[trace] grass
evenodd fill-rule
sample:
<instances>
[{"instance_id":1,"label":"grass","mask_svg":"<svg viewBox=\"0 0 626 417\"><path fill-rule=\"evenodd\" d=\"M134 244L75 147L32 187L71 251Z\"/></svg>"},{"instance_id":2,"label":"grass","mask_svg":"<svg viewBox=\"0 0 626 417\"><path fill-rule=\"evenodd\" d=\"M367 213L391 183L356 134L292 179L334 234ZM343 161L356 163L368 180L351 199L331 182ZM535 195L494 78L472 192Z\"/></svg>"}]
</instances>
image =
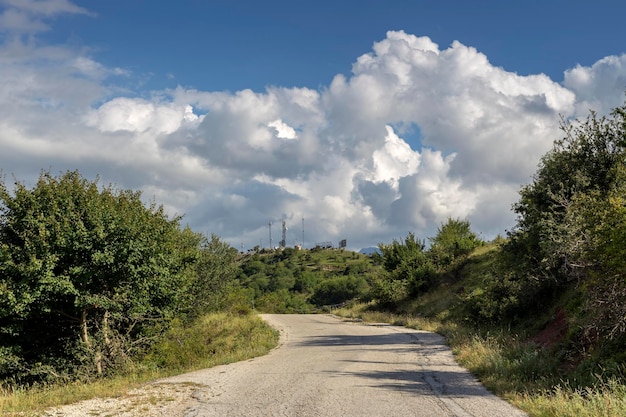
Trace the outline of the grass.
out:
<instances>
[{"instance_id":1,"label":"grass","mask_svg":"<svg viewBox=\"0 0 626 417\"><path fill-rule=\"evenodd\" d=\"M512 402L529 413L531 416L542 417L595 417L599 416L608 417L621 417L626 415L626 387L615 380L611 380L594 388L574 389L565 385L557 385L551 390L545 390L541 392L532 394L518 394L512 397Z\"/></svg>"},{"instance_id":2,"label":"grass","mask_svg":"<svg viewBox=\"0 0 626 417\"><path fill-rule=\"evenodd\" d=\"M0 390L0 414L5 415L36 415L37 412L49 407L64 405L96 397L118 397L125 394L128 390L139 387L143 383L160 377L160 373L142 372L143 373L110 378L86 384L78 383L63 385L28 387L21 387L10 390Z\"/></svg>"},{"instance_id":3,"label":"grass","mask_svg":"<svg viewBox=\"0 0 626 417\"><path fill-rule=\"evenodd\" d=\"M198 320L191 326L183 326L179 323L174 323L163 342L154 347L144 360L144 364L161 369L166 369L175 373L212 367L220 364L229 363L265 354L277 344L277 333L263 322L260 318L253 316L235 316L225 313L219 313L206 316Z\"/></svg>"},{"instance_id":4,"label":"grass","mask_svg":"<svg viewBox=\"0 0 626 417\"><path fill-rule=\"evenodd\" d=\"M156 345L148 355L137 363L135 368L125 374L88 383L20 388L0 391L0 415L13 415L26 416L35 415L46 408L68 404L95 397L117 397L126 395L130 390L157 379L177 374L234 362L262 355L275 347L278 341L278 332L272 329L255 315L237 316L225 313L217 313L202 317L190 326L185 327L180 323L173 323L172 328L160 344Z\"/></svg>"}]
</instances>

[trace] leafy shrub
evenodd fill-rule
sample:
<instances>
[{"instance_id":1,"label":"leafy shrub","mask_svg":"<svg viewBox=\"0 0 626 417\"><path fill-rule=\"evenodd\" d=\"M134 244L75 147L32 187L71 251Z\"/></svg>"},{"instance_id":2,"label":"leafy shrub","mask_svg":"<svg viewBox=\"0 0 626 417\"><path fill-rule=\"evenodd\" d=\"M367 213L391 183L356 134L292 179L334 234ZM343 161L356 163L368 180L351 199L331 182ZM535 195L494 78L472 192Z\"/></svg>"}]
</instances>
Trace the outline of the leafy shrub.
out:
<instances>
[{"instance_id":1,"label":"leafy shrub","mask_svg":"<svg viewBox=\"0 0 626 417\"><path fill-rule=\"evenodd\" d=\"M266 293L261 296L255 301L256 307L259 311L266 313L284 314L287 313L305 313L310 311L311 306L307 303L305 298L302 294L292 293L285 288L275 291Z\"/></svg>"},{"instance_id":2,"label":"leafy shrub","mask_svg":"<svg viewBox=\"0 0 626 417\"><path fill-rule=\"evenodd\" d=\"M425 243L416 238L413 233L409 233L403 242L395 240L390 244L380 244L379 248L382 255L382 264L387 273L382 275L373 285L374 289L372 295L383 304L395 303L410 295L416 295L421 291L427 290L437 278L437 271L429 255L425 250Z\"/></svg>"},{"instance_id":3,"label":"leafy shrub","mask_svg":"<svg viewBox=\"0 0 626 417\"><path fill-rule=\"evenodd\" d=\"M476 248L484 244L471 229L469 221L449 218L446 223L440 226L435 237L430 238L431 246L428 253L435 265L441 268L445 269L459 259L465 258Z\"/></svg>"},{"instance_id":4,"label":"leafy shrub","mask_svg":"<svg viewBox=\"0 0 626 417\"><path fill-rule=\"evenodd\" d=\"M515 279L510 275L506 275L496 277L492 275L485 276L481 287L473 290L470 294L466 295L464 302L464 307L470 317L477 322L488 322L495 323L512 321L523 303L523 299L527 294L523 293L521 281Z\"/></svg>"},{"instance_id":5,"label":"leafy shrub","mask_svg":"<svg viewBox=\"0 0 626 417\"><path fill-rule=\"evenodd\" d=\"M46 172L41 174L35 187L29 189L18 181L12 191L0 180L0 346L11 347L13 354L19 354L24 373L0 374L0 378L20 376L23 383L65 374L68 369L81 369L81 374L102 375L116 368L135 352L148 346L163 324L176 315L185 313L189 306L189 295L194 276L190 267L198 260L200 237L188 230L180 231L178 218L169 220L163 208L155 205L145 206L139 192L102 187L95 181L88 181L74 171L55 177Z\"/></svg>"},{"instance_id":6,"label":"leafy shrub","mask_svg":"<svg viewBox=\"0 0 626 417\"><path fill-rule=\"evenodd\" d=\"M389 308L394 308L401 301L407 298L409 294L409 288L408 283L404 280L390 279L386 274L382 274L373 279L371 285L371 292L372 298L378 302L382 306Z\"/></svg>"},{"instance_id":7,"label":"leafy shrub","mask_svg":"<svg viewBox=\"0 0 626 417\"><path fill-rule=\"evenodd\" d=\"M317 286L311 299L311 302L318 306L338 304L361 296L368 292L369 286L364 278L360 276L350 275L333 278L323 281Z\"/></svg>"}]
</instances>

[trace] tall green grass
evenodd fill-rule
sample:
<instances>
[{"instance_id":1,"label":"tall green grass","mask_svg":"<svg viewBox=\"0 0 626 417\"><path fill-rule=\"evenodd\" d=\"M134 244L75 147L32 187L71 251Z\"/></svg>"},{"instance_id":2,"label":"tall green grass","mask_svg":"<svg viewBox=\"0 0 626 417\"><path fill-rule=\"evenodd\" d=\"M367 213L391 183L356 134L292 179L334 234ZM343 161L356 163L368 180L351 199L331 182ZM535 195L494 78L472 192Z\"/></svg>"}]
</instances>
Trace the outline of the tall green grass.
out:
<instances>
[{"instance_id":1,"label":"tall green grass","mask_svg":"<svg viewBox=\"0 0 626 417\"><path fill-rule=\"evenodd\" d=\"M0 391L0 415L31 416L46 408L68 404L95 397L114 397L123 395L130 390L150 381L176 374L234 362L262 355L277 345L279 336L277 331L271 328L256 315L234 315L226 313L215 313L200 318L188 326L176 321L172 323L171 329L153 349L142 358L138 358L132 369L121 375L88 383L77 383L64 385L6 388Z\"/></svg>"},{"instance_id":2,"label":"tall green grass","mask_svg":"<svg viewBox=\"0 0 626 417\"><path fill-rule=\"evenodd\" d=\"M170 372L189 371L237 361L265 354L277 344L277 332L268 326L258 317L249 315L241 316L235 316L225 313L219 313L202 317L190 326L185 326L179 322L174 323L162 342L156 345L143 360L143 365L151 368L166 369Z\"/></svg>"},{"instance_id":3,"label":"tall green grass","mask_svg":"<svg viewBox=\"0 0 626 417\"><path fill-rule=\"evenodd\" d=\"M512 402L532 416L541 417L621 417L626 416L626 387L614 379L593 387L574 389L565 384L556 386L550 390L543 390L539 392L518 394L512 397Z\"/></svg>"}]
</instances>

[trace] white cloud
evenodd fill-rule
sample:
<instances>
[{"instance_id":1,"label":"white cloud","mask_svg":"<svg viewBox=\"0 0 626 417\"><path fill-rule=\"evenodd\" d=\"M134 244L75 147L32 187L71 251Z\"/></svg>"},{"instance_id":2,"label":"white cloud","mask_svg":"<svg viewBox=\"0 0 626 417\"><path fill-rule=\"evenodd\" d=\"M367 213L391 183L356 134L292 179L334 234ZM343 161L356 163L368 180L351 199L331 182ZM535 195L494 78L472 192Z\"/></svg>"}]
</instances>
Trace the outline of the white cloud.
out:
<instances>
[{"instance_id":1,"label":"white cloud","mask_svg":"<svg viewBox=\"0 0 626 417\"><path fill-rule=\"evenodd\" d=\"M386 126L387 134L383 148L373 152L372 156L374 168L374 174L372 179L377 182L388 181L397 189L397 182L399 178L416 173L420 163L420 154L412 150L406 142L396 135L391 126Z\"/></svg>"},{"instance_id":2,"label":"white cloud","mask_svg":"<svg viewBox=\"0 0 626 417\"><path fill-rule=\"evenodd\" d=\"M34 19L28 14L16 9L6 9L0 16L0 32L25 32L29 33L40 32L47 30L49 26L38 19Z\"/></svg>"},{"instance_id":3,"label":"white cloud","mask_svg":"<svg viewBox=\"0 0 626 417\"><path fill-rule=\"evenodd\" d=\"M186 105L184 110L184 114L183 118L188 122L193 122L198 120L199 116L195 114L194 115L193 107L190 105Z\"/></svg>"},{"instance_id":4,"label":"white cloud","mask_svg":"<svg viewBox=\"0 0 626 417\"><path fill-rule=\"evenodd\" d=\"M185 121L192 122L198 119L189 105L182 106L170 103L164 104L156 103L141 99L115 98L105 103L97 109L89 112L86 119L87 126L93 126L104 132L114 132L118 131L141 132L151 131L155 134L169 134L178 130Z\"/></svg>"},{"instance_id":5,"label":"white cloud","mask_svg":"<svg viewBox=\"0 0 626 417\"><path fill-rule=\"evenodd\" d=\"M278 119L268 123L268 127L273 127L276 131L276 137L283 139L296 139L297 137L296 131L290 126L285 123L280 119Z\"/></svg>"},{"instance_id":6,"label":"white cloud","mask_svg":"<svg viewBox=\"0 0 626 417\"><path fill-rule=\"evenodd\" d=\"M184 221L200 232L215 232L238 245L243 235L248 247L267 241L268 222L286 218L290 226L288 242L300 241L300 220L306 218L306 244L346 238L350 247L370 246L415 231L421 238L430 236L447 217L467 218L488 239L512 226L514 218L510 210L521 184L529 181L541 156L559 136L559 113L567 117L578 115L587 104L604 112L617 104L623 90L609 94L624 78L624 57L608 57L591 66L567 70L563 86L543 75L521 76L491 65L485 55L457 41L444 50L427 38L391 31L371 51L355 60L350 78L339 74L325 89L271 87L265 91L209 92L180 88L143 94L130 94L115 85L114 76L133 77L128 71L107 67L79 50L53 46L43 47L14 38L0 45L0 168L30 182L43 169L79 169L85 176L144 191L146 198L163 203L172 214L186 214ZM24 2L22 9L5 0L8 10L26 16L19 30L42 30L40 18L58 13L83 13L68 2Z\"/></svg>"},{"instance_id":7,"label":"white cloud","mask_svg":"<svg viewBox=\"0 0 626 417\"><path fill-rule=\"evenodd\" d=\"M608 56L596 62L590 67L577 66L565 72L564 86L576 93L577 99L575 117L585 117L591 109L605 115L613 108L623 103L626 90L626 53L619 56Z\"/></svg>"}]
</instances>

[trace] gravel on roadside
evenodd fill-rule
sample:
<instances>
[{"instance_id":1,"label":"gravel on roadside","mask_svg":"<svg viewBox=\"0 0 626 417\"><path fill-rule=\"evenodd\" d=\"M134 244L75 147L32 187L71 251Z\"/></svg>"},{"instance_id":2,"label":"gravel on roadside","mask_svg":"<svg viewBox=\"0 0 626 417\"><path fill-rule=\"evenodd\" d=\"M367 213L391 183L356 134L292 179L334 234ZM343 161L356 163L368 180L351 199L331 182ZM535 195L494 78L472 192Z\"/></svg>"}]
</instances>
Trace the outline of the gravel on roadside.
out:
<instances>
[{"instance_id":1,"label":"gravel on roadside","mask_svg":"<svg viewBox=\"0 0 626 417\"><path fill-rule=\"evenodd\" d=\"M46 417L74 417L97 416L134 417L182 417L189 406L195 402L194 393L198 388L198 384L186 383L165 383L161 382L146 385L132 390L125 394L118 397L106 398L97 398L86 400L76 403L47 409L39 416Z\"/></svg>"}]
</instances>

